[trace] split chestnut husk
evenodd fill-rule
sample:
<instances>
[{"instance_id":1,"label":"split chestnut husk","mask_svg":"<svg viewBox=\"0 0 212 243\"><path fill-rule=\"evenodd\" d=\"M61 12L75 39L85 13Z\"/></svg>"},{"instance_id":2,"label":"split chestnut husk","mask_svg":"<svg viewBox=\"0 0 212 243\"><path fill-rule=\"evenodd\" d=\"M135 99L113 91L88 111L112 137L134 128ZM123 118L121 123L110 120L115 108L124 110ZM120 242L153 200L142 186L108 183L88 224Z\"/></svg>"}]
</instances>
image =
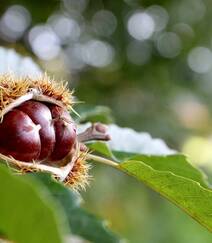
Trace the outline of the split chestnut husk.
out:
<instances>
[{"instance_id":1,"label":"split chestnut husk","mask_svg":"<svg viewBox=\"0 0 212 243\"><path fill-rule=\"evenodd\" d=\"M85 162L88 151L83 143L90 140L108 140L109 138L103 125L101 124L94 124L83 133L77 134L76 129L76 125L70 114L73 110L73 99L72 92L63 84L50 79L45 75L35 80L28 78L16 78L10 75L2 75L0 78L0 116L1 120L0 125L0 158L23 173L27 172L42 171L53 173L54 177L75 189L84 188L87 183L89 178L88 171L89 165Z\"/></svg>"}]
</instances>

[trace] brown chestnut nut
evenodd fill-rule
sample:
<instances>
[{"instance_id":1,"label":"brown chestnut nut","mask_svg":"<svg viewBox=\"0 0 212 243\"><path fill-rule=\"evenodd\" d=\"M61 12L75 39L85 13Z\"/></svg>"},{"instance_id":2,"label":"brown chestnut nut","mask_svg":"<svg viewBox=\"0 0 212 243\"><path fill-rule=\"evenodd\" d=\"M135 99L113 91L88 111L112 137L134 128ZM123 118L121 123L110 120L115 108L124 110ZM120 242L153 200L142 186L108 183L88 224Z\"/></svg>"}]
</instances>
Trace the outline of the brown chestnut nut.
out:
<instances>
[{"instance_id":1,"label":"brown chestnut nut","mask_svg":"<svg viewBox=\"0 0 212 243\"><path fill-rule=\"evenodd\" d=\"M65 158L73 149L77 139L76 128L68 112L61 107L55 105L32 100L30 100L23 103L5 115L2 123L0 123L0 153L22 161L59 161Z\"/></svg>"},{"instance_id":2,"label":"brown chestnut nut","mask_svg":"<svg viewBox=\"0 0 212 243\"><path fill-rule=\"evenodd\" d=\"M55 142L55 134L54 127L52 121L52 116L50 111L46 105L40 102L32 100L25 102L17 108L27 114L32 120L35 124L39 124L41 127L40 132L39 130L41 142L41 150L40 155L38 159L42 160L48 157L52 152L54 148Z\"/></svg>"},{"instance_id":3,"label":"brown chestnut nut","mask_svg":"<svg viewBox=\"0 0 212 243\"><path fill-rule=\"evenodd\" d=\"M56 138L55 146L54 149L49 158L51 161L55 161L60 160L67 156L68 155L75 144L77 136L76 133L76 127L69 114L69 113L62 108L58 106L54 105L49 105L49 109L50 109L52 115L55 132Z\"/></svg>"},{"instance_id":4,"label":"brown chestnut nut","mask_svg":"<svg viewBox=\"0 0 212 243\"><path fill-rule=\"evenodd\" d=\"M5 114L3 121L0 125L0 153L6 155L11 156L18 160L25 161L30 161L37 160L40 154L41 149L41 145L39 133L40 126L35 124L29 117L28 115L21 111L15 109Z\"/></svg>"}]
</instances>

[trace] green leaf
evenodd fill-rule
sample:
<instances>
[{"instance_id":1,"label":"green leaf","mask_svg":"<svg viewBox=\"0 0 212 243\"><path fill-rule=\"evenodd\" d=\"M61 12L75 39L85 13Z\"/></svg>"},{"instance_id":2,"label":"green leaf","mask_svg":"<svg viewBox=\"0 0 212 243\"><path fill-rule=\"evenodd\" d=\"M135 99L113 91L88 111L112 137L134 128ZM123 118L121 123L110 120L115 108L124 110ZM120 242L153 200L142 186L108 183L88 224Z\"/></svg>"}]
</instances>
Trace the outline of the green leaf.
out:
<instances>
[{"instance_id":1,"label":"green leaf","mask_svg":"<svg viewBox=\"0 0 212 243\"><path fill-rule=\"evenodd\" d=\"M78 106L76 110L80 115L80 117L76 117L78 123L93 122L101 122L106 124L114 122L113 121L113 117L112 119L111 111L108 107L102 106L92 106L83 104L83 106Z\"/></svg>"},{"instance_id":2,"label":"green leaf","mask_svg":"<svg viewBox=\"0 0 212 243\"><path fill-rule=\"evenodd\" d=\"M188 162L187 157L181 154L173 154L175 155L163 156L154 156L142 155L138 155L131 157L131 160L136 160L141 161L147 165L151 166L154 169L160 171L169 171L176 175L191 179L195 181L200 183L201 186L208 188L208 184L206 181L206 176L200 171Z\"/></svg>"},{"instance_id":3,"label":"green leaf","mask_svg":"<svg viewBox=\"0 0 212 243\"><path fill-rule=\"evenodd\" d=\"M206 175L191 164L183 154L176 154L164 156L154 155L144 155L124 152L118 151L111 151L107 144L103 142L95 142L88 145L90 149L100 154L109 158L114 159L119 162L129 160L136 160L141 161L150 166L154 169L156 170L163 171L169 171L177 175L192 179L193 180L200 183L202 186L208 188L208 185Z\"/></svg>"},{"instance_id":4,"label":"green leaf","mask_svg":"<svg viewBox=\"0 0 212 243\"><path fill-rule=\"evenodd\" d=\"M208 188L201 186L199 181L192 180L192 176L183 177L182 175L175 174L171 171L167 171L154 169L147 163L140 161L131 160L119 164L119 169L134 177L148 186L175 204L184 211L197 221L204 226L210 231L212 231L212 191ZM152 161L150 156L148 161ZM153 161L148 163L151 164Z\"/></svg>"},{"instance_id":5,"label":"green leaf","mask_svg":"<svg viewBox=\"0 0 212 243\"><path fill-rule=\"evenodd\" d=\"M98 153L103 155L109 158L114 158L115 160L115 157L112 152L108 146L105 142L91 142L93 143L88 143L87 145L90 149L92 151L98 152Z\"/></svg>"},{"instance_id":6,"label":"green leaf","mask_svg":"<svg viewBox=\"0 0 212 243\"><path fill-rule=\"evenodd\" d=\"M64 234L66 229L65 221L63 217L62 211L55 210L57 206L45 188L41 188L39 183L34 180L30 180L19 176L14 176L6 167L0 166L0 193L1 197L0 204L0 231L9 239L15 242L20 243L62 243L63 239L62 234Z\"/></svg>"},{"instance_id":7,"label":"green leaf","mask_svg":"<svg viewBox=\"0 0 212 243\"><path fill-rule=\"evenodd\" d=\"M115 157L119 162L117 168L141 181L154 190L176 205L209 230L212 231L212 192L203 173L188 162L187 158L183 155L179 154L164 156L139 155L118 151L111 152L107 146L99 143L95 143L89 146L99 153L111 159Z\"/></svg>"},{"instance_id":8,"label":"green leaf","mask_svg":"<svg viewBox=\"0 0 212 243\"><path fill-rule=\"evenodd\" d=\"M61 184L51 179L49 175L43 174L35 174L36 178L40 179L48 188L52 195L60 202L63 207L69 222L70 227L73 234L78 235L89 241L96 243L116 243L120 242L119 237L112 232L107 226L105 222L80 207L81 200L80 196L69 189L65 187Z\"/></svg>"}]
</instances>

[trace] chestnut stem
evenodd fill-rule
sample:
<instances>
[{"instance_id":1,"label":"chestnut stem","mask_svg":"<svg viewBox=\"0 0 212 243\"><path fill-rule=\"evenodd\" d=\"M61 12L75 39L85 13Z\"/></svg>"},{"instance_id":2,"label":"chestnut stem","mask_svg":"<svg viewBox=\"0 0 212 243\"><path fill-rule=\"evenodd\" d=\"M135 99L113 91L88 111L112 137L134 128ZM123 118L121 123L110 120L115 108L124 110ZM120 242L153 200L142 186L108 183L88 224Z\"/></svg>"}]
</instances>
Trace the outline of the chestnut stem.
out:
<instances>
[{"instance_id":1,"label":"chestnut stem","mask_svg":"<svg viewBox=\"0 0 212 243\"><path fill-rule=\"evenodd\" d=\"M83 132L77 135L78 140L80 143L89 142L87 141L97 140L106 141L110 140L110 137L106 132L107 129L106 128L103 124L99 123L95 123L93 124Z\"/></svg>"},{"instance_id":2,"label":"chestnut stem","mask_svg":"<svg viewBox=\"0 0 212 243\"><path fill-rule=\"evenodd\" d=\"M117 167L118 165L118 163L114 161L95 155L91 154L86 154L86 159L91 160L105 164L113 167Z\"/></svg>"}]
</instances>

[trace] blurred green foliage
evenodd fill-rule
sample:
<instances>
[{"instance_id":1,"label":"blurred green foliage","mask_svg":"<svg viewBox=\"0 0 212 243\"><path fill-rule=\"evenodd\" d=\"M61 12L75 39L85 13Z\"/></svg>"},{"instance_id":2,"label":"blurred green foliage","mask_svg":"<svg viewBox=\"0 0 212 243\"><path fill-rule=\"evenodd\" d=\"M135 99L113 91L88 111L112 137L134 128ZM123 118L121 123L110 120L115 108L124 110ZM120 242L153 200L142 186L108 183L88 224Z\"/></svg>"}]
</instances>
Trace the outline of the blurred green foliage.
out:
<instances>
[{"instance_id":1,"label":"blurred green foliage","mask_svg":"<svg viewBox=\"0 0 212 243\"><path fill-rule=\"evenodd\" d=\"M23 5L29 12L32 20L18 39L5 38L6 29L1 30L1 45L14 47L22 52L34 56L44 69L59 78L70 80L70 87L74 88L76 97L90 105L105 105L110 108L116 121L119 125L132 127L138 130L147 131L153 135L163 138L174 148L183 149L186 142L191 140L195 136L202 136L207 143L211 136L212 86L212 76L211 39L212 35L211 26L211 2L207 0L154 1L124 0L126 1L100 0L81 1L66 0L62 1L50 0L43 1L39 0L1 0L0 12L2 16L1 23L6 10L15 4ZM92 169L95 179L86 193L83 193L87 207L110 220L114 229L116 229L133 243L164 243L168 242L185 243L190 241L196 243L211 243L211 235L204 229L173 206L145 188L138 188L137 182L118 173L109 168L102 167ZM78 21L81 33L76 39L60 43L60 53L47 61L39 52L44 46L34 46L28 39L31 29L38 24L44 24L56 11ZM151 37L144 40L135 40L135 35L140 28L133 28L134 38L126 27L130 17L138 11L147 11L154 5L159 5L168 15L168 20L164 28L157 32L152 33ZM94 63L77 63L77 68L73 68L72 57L74 50L80 55L80 50L74 48L76 44L82 44L91 39L97 39L112 45L114 58L108 65L98 67L98 61ZM109 20L104 20L99 32L92 29L92 21L94 14L103 9L111 12L115 18L117 23L114 32L108 35L104 34L114 26L103 25ZM209 173L211 166L211 152L205 151L197 144L200 156L199 161L208 162L200 165ZM161 42L163 37L171 37L166 33L172 33L171 38L165 39L165 44ZM204 47L195 56L194 50L198 47ZM188 152L192 154L196 148L192 147ZM95 56L95 51L88 55ZM204 155L209 153L206 160ZM41 42L48 46L48 42ZM198 159L193 155L194 160Z\"/></svg>"}]
</instances>

